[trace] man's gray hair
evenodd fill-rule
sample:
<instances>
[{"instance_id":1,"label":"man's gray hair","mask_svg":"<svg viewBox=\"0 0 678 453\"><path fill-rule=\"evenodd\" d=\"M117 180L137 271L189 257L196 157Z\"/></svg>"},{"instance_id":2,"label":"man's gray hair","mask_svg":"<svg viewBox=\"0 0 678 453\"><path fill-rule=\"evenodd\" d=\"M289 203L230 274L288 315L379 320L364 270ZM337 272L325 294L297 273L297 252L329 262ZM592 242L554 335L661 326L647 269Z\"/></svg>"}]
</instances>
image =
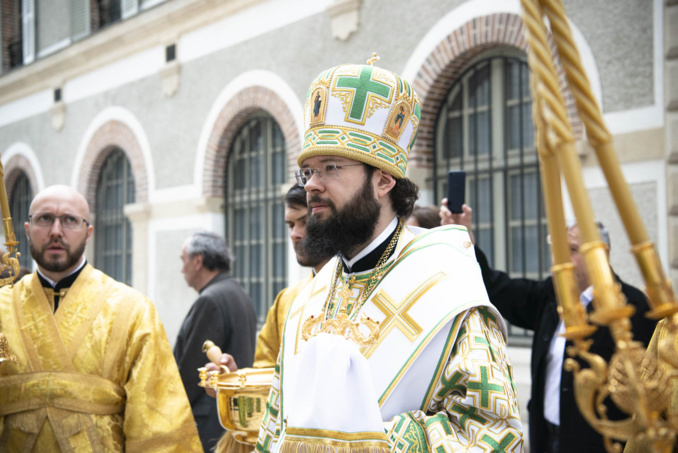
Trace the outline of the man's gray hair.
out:
<instances>
[{"instance_id":1,"label":"man's gray hair","mask_svg":"<svg viewBox=\"0 0 678 453\"><path fill-rule=\"evenodd\" d=\"M209 270L213 270L230 271L234 258L232 253L226 244L223 238L217 234L209 231L198 231L191 236L187 242L186 251L187 255L191 258L198 254L202 255L203 261L203 265Z\"/></svg>"},{"instance_id":2,"label":"man's gray hair","mask_svg":"<svg viewBox=\"0 0 678 453\"><path fill-rule=\"evenodd\" d=\"M606 226L600 221L595 221L596 225L598 229L601 240L607 247L609 251L611 246L610 233ZM568 224L568 231L577 226L576 222Z\"/></svg>"}]
</instances>

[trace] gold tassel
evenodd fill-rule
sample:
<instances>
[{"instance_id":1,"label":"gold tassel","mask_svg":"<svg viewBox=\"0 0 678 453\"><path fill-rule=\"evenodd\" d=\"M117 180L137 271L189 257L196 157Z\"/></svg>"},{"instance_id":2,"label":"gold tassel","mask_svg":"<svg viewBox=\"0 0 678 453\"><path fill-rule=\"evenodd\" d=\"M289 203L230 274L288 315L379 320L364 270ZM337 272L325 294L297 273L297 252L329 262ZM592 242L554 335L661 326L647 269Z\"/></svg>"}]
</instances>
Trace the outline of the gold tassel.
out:
<instances>
[{"instance_id":1,"label":"gold tassel","mask_svg":"<svg viewBox=\"0 0 678 453\"><path fill-rule=\"evenodd\" d=\"M357 433L348 435L349 441L344 433L339 433L334 431L307 429L309 430L288 428L288 432L283 439L279 449L280 453L390 453L390 447L384 433Z\"/></svg>"},{"instance_id":2,"label":"gold tassel","mask_svg":"<svg viewBox=\"0 0 678 453\"><path fill-rule=\"evenodd\" d=\"M358 445L352 445L349 443L341 443L344 445L339 445L335 441L330 444L320 443L312 443L304 441L294 440L283 440L280 449L280 453L359 453L389 453L390 449L387 447Z\"/></svg>"}]
</instances>

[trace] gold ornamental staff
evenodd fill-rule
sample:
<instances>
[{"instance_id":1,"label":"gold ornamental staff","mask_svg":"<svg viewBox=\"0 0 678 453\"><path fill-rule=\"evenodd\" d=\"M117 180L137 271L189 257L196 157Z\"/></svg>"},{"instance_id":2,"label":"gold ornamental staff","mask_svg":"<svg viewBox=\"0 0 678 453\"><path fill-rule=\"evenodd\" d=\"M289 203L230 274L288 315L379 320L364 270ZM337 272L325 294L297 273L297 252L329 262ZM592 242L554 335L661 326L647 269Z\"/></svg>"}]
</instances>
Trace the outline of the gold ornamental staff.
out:
<instances>
[{"instance_id":1,"label":"gold ornamental staff","mask_svg":"<svg viewBox=\"0 0 678 453\"><path fill-rule=\"evenodd\" d=\"M5 239L6 252L3 256L0 266L0 273L6 269L10 268L10 276L6 278L0 278L0 286L12 283L18 275L20 269L20 265L18 259L20 255L16 250L16 246L18 245L13 228L12 219L8 201L7 193L5 185L4 168L0 161L0 208L2 215L3 224Z\"/></svg>"},{"instance_id":2,"label":"gold ornamental staff","mask_svg":"<svg viewBox=\"0 0 678 453\"><path fill-rule=\"evenodd\" d=\"M632 245L632 250L641 269L652 308L650 315L655 318L673 316L669 325L678 336L678 309L669 280L665 277L653 245L650 241L621 170L612 145L611 135L603 123L602 114L593 96L570 31L561 0L521 0L525 35L529 46L528 59L531 75L531 86L538 152L554 261L553 271L559 305L566 327L565 337L574 340L575 347L568 350L568 354L580 356L591 368L582 370L574 359L566 360L566 368L574 372L576 401L581 413L594 428L604 436L607 451L620 452L620 446L613 444L611 438L634 441L645 446L645 451L670 451L678 430L677 415L670 413L667 422L658 417L669 406L670 386L666 384L675 371L660 368L649 358L645 358L643 345L634 341L629 318L635 310L626 302L614 278L595 224L592 206L583 182L580 162L575 151L574 138L558 79L544 18L548 18L552 38L590 142L596 153ZM594 289L592 322L609 327L617 348L609 363L600 357L589 352L590 340L584 340L595 328L587 323L574 280L573 269L568 250L560 184L561 171L565 180L583 243L580 248ZM626 420L610 421L600 403L608 396L629 415ZM659 356L676 357L676 349L671 341L659 344Z\"/></svg>"},{"instance_id":3,"label":"gold ornamental staff","mask_svg":"<svg viewBox=\"0 0 678 453\"><path fill-rule=\"evenodd\" d=\"M645 281L647 290L653 309L653 317L660 318L670 315L678 311L670 280L665 277L653 244L650 240L637 207L633 200L630 189L623 176L612 142L612 137L603 120L602 113L596 102L575 45L561 0L541 0L540 4L551 26L551 31L559 53L561 63L564 70L580 116L586 128L588 140L596 154L632 246L632 250L637 260ZM585 243L587 238L582 230L582 235ZM591 228L596 228L592 221Z\"/></svg>"},{"instance_id":4,"label":"gold ornamental staff","mask_svg":"<svg viewBox=\"0 0 678 453\"><path fill-rule=\"evenodd\" d=\"M2 215L4 232L6 241L5 243L7 251L3 256L0 265L0 273L9 267L10 271L10 276L6 278L0 278L0 287L12 283L18 275L20 267L18 259L20 255L15 248L18 244L15 237L5 184L4 169L0 161L0 208ZM5 361L12 361L16 364L16 358L10 354L9 346L4 335L0 331L0 364Z\"/></svg>"}]
</instances>

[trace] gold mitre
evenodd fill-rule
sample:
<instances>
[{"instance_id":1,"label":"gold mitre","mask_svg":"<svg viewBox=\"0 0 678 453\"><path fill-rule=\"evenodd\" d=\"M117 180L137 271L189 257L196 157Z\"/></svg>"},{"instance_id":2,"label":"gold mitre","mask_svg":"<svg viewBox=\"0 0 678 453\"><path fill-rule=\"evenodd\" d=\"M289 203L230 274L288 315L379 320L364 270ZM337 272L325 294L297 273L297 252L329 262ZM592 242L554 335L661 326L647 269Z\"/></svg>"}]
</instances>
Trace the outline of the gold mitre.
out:
<instances>
[{"instance_id":1,"label":"gold mitre","mask_svg":"<svg viewBox=\"0 0 678 453\"><path fill-rule=\"evenodd\" d=\"M409 155L416 138L421 115L421 107L418 97L409 83L393 72L372 65L378 58L375 53L366 65L345 64L324 71L314 80L309 89L304 111L305 132L302 150L297 162L300 166L307 157L319 155L334 155L356 160L381 169L399 179L404 178Z\"/></svg>"}]
</instances>

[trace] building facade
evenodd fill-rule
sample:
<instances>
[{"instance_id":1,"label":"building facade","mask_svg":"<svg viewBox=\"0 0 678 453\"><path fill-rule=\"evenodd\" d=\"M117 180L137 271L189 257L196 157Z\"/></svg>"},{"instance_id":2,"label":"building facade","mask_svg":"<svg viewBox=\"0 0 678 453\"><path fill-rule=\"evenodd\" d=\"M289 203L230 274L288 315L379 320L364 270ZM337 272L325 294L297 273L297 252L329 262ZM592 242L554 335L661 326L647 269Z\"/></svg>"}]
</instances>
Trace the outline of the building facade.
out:
<instances>
[{"instance_id":1,"label":"building facade","mask_svg":"<svg viewBox=\"0 0 678 453\"><path fill-rule=\"evenodd\" d=\"M236 256L235 274L253 298L261 323L278 290L307 275L296 263L284 223L281 197L291 184L303 138L302 111L310 82L324 69L344 63L362 63L376 51L381 58L377 65L398 73L413 84L423 105L419 135L408 166L408 175L421 189L421 204L438 204L445 192L447 170L467 170L467 202L473 206L476 237L496 267L517 276L543 278L551 265L534 142L526 51L518 0L391 0L1 0L2 72L0 76L0 151L17 234L21 241L31 195L52 184L67 184L80 190L88 199L95 218L95 236L87 251L88 260L104 271L148 294L155 301L172 343L195 295L181 278L179 253L185 237L201 228L223 233ZM667 272L676 284L678 266L678 124L678 3L674 0L564 0L572 29L595 94L614 139L622 168ZM599 220L608 225L612 238L611 264L626 281L643 286L605 182L576 113L571 113L586 184ZM529 334L512 329L510 345L523 400L529 395ZM32 266L23 240L24 265Z\"/></svg>"}]
</instances>

